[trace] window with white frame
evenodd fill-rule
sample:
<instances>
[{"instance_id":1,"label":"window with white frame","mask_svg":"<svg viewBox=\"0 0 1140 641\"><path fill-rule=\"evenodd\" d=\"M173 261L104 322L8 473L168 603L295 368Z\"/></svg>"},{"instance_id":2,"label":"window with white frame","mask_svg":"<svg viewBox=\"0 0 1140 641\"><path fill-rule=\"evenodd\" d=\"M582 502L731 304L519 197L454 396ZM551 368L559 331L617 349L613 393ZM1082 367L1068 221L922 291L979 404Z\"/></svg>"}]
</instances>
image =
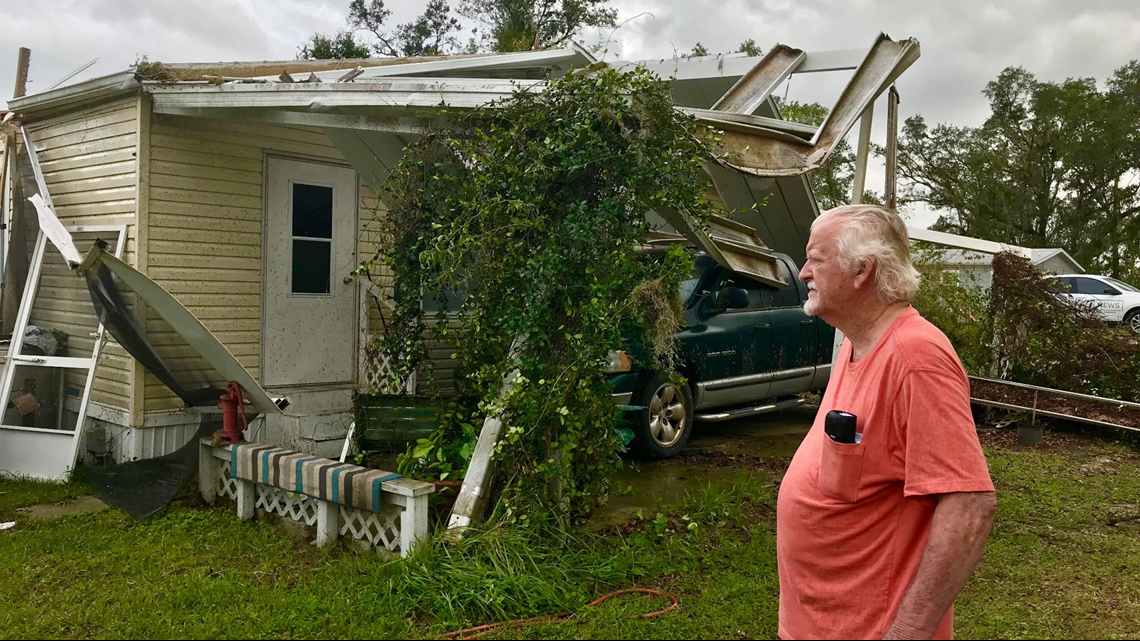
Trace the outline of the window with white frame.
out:
<instances>
[{"instance_id":1,"label":"window with white frame","mask_svg":"<svg viewBox=\"0 0 1140 641\"><path fill-rule=\"evenodd\" d=\"M333 188L328 186L312 185L294 182L292 186L292 247L291 294L308 295L331 295L331 284L333 249Z\"/></svg>"}]
</instances>

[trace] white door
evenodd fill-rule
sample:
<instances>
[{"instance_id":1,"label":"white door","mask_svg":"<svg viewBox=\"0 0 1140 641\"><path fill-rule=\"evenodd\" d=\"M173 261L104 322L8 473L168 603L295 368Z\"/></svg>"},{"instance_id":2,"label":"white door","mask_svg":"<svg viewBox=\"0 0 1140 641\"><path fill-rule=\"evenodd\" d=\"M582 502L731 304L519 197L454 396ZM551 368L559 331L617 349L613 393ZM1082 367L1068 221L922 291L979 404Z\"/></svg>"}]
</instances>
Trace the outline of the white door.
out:
<instances>
[{"instance_id":1,"label":"white door","mask_svg":"<svg viewBox=\"0 0 1140 641\"><path fill-rule=\"evenodd\" d=\"M263 297L262 384L267 387L352 384L356 365L357 308L355 283L347 279L356 267L357 179L354 169L331 165L271 157L267 164L267 200Z\"/></svg>"}]
</instances>

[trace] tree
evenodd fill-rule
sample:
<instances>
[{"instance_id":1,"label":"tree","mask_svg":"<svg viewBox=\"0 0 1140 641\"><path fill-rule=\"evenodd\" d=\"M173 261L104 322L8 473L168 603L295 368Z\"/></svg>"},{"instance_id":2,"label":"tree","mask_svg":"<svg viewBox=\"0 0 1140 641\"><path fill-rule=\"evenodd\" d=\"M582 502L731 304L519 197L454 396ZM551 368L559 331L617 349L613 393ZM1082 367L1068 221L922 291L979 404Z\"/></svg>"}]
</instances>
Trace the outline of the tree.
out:
<instances>
[{"instance_id":1,"label":"tree","mask_svg":"<svg viewBox=\"0 0 1140 641\"><path fill-rule=\"evenodd\" d=\"M709 51L701 42L697 42L694 46L691 52L684 57L688 58L701 57L710 55Z\"/></svg>"},{"instance_id":2,"label":"tree","mask_svg":"<svg viewBox=\"0 0 1140 641\"><path fill-rule=\"evenodd\" d=\"M692 256L679 245L662 256L638 256L651 228L644 213L668 207L687 212L694 225L704 225L714 210L704 195L709 187L704 166L715 159L716 136L698 138L696 121L673 108L668 84L642 68L628 73L605 69L552 80L541 92L522 89L494 108L460 113L410 144L387 185L389 207L377 221L382 237L383 259L395 276L393 333L385 339L389 354L413 372L417 365L406 354L424 354L425 319L421 304L423 294L463 289L467 294L455 318L442 309L435 328L451 337L471 395L445 417L436 436L417 444L400 463L402 472L419 475L463 469L452 457L467 452L483 417L497 414L507 427L494 455L503 487L498 514L525 522L549 511L561 516L579 516L606 490L608 475L619 463L618 414L604 370L610 351L621 348L625 336L647 347L646 364L667 373L676 369L676 333L681 321L680 282L692 272ZM509 392L499 393L506 376L517 369Z\"/></svg>"},{"instance_id":3,"label":"tree","mask_svg":"<svg viewBox=\"0 0 1140 641\"><path fill-rule=\"evenodd\" d=\"M298 57L304 59L368 58L373 55L399 57L431 56L451 53L461 50L455 34L462 28L458 18L454 17L446 0L429 0L423 13L413 21L399 25L390 33L384 26L391 13L382 0L351 0L347 24L350 28L330 37L316 33L299 50ZM358 41L355 36L362 31L371 35L373 42Z\"/></svg>"},{"instance_id":4,"label":"tree","mask_svg":"<svg viewBox=\"0 0 1140 641\"><path fill-rule=\"evenodd\" d=\"M352 33L348 31L341 31L331 37L320 33L313 34L307 42L299 48L298 59L314 60L325 59L368 58L372 53L370 48L365 44L356 42Z\"/></svg>"},{"instance_id":5,"label":"tree","mask_svg":"<svg viewBox=\"0 0 1140 641\"><path fill-rule=\"evenodd\" d=\"M1023 68L1008 68L984 88L992 113L980 127L929 126L920 115L906 119L900 139L899 167L904 201L924 202L943 212L936 229L1031 247L1062 247L1088 268L1120 277L1140 275L1140 92L1140 63L1133 62L1119 68L1102 91L1094 79L1070 79L1060 83L1040 81Z\"/></svg>"},{"instance_id":6,"label":"tree","mask_svg":"<svg viewBox=\"0 0 1140 641\"><path fill-rule=\"evenodd\" d=\"M761 48L756 43L754 39L750 38L740 44L737 51L739 53L743 53L751 57L759 57L763 55Z\"/></svg>"},{"instance_id":7,"label":"tree","mask_svg":"<svg viewBox=\"0 0 1140 641\"><path fill-rule=\"evenodd\" d=\"M615 10L605 7L607 0L463 0L460 6L460 14L484 26L484 47L495 52L506 52L536 50L558 45L573 37L586 27L615 27L617 14Z\"/></svg>"},{"instance_id":8,"label":"tree","mask_svg":"<svg viewBox=\"0 0 1140 641\"><path fill-rule=\"evenodd\" d=\"M838 144L826 162L807 176L820 209L824 210L850 203L854 177L855 153L847 139L842 139ZM795 101L780 104L780 110L783 117L788 120L818 127L822 124L829 112L827 108L817 103L806 104ZM864 194L864 202L875 202L879 199L871 191Z\"/></svg>"},{"instance_id":9,"label":"tree","mask_svg":"<svg viewBox=\"0 0 1140 641\"><path fill-rule=\"evenodd\" d=\"M383 27L391 12L384 6L384 0L351 0L348 21L349 25L357 30L366 31L376 38L375 51L380 56L408 57L445 54L459 49L458 39L453 35L462 28L458 18L452 16L450 7L445 0L429 0L423 13L411 22L400 25L391 34Z\"/></svg>"}]
</instances>

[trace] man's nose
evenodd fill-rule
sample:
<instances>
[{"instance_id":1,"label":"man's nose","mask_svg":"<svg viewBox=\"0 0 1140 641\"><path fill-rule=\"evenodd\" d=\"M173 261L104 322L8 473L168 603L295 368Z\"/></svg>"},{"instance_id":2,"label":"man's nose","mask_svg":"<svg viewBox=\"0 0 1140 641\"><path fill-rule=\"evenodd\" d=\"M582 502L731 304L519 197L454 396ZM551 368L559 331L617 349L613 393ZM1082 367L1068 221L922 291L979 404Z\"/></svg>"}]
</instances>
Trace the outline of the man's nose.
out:
<instances>
[{"instance_id":1,"label":"man's nose","mask_svg":"<svg viewBox=\"0 0 1140 641\"><path fill-rule=\"evenodd\" d=\"M804 265L799 273L799 280L806 283L807 281L811 279L811 271L806 261Z\"/></svg>"}]
</instances>

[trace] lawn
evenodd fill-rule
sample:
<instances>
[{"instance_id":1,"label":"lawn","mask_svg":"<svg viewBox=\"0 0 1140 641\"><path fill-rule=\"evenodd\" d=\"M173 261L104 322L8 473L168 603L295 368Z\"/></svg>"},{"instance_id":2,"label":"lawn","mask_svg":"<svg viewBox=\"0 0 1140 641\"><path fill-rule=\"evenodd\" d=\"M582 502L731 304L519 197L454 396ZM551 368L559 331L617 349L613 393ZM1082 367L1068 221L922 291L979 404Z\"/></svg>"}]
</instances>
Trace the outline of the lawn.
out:
<instances>
[{"instance_id":1,"label":"lawn","mask_svg":"<svg viewBox=\"0 0 1140 641\"><path fill-rule=\"evenodd\" d=\"M116 509L43 520L18 510L29 505L70 501L89 493L80 481L66 486L0 480L0 521L17 521L16 528L0 534L0 638L176 637L181 638L253 637L380 638L437 636L453 629L508 617L572 610L581 615L567 623L503 631L504 638L775 638L778 585L774 555L774 496L784 460L742 456L696 463L717 467L711 481L683 498L598 534L586 527L566 536L517 530L479 533L457 547L431 544L411 560L391 562L345 547L322 552L267 523L242 524L227 507L206 508L189 495L152 519L137 524ZM958 602L958 638L1140 638L1140 456L1125 445L1064 434L1049 434L1039 449L1017 447L1011 432L990 430L981 435L1000 497L997 521L983 563ZM663 590L679 598L679 610L647 621L630 617L666 606L663 600L632 595L592 609L581 607L604 592L633 585ZM693 461L663 464L685 466L692 485Z\"/></svg>"}]
</instances>

